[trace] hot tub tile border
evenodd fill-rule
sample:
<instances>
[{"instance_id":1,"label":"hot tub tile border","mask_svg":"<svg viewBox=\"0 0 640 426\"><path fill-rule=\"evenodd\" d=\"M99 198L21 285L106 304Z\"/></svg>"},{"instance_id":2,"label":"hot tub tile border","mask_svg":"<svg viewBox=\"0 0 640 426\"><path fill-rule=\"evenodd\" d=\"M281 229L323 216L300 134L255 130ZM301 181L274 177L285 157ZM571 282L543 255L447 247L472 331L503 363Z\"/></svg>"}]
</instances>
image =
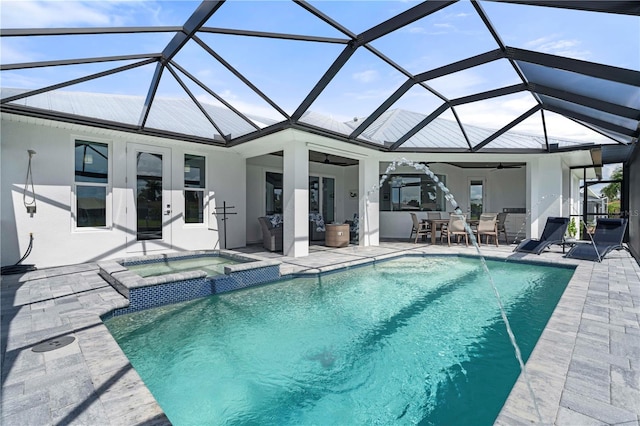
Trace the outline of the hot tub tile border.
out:
<instances>
[{"instance_id":1,"label":"hot tub tile border","mask_svg":"<svg viewBox=\"0 0 640 426\"><path fill-rule=\"evenodd\" d=\"M115 309L102 316L103 320L118 316L166 305L183 302L213 295L277 281L281 279L280 269L281 261L265 260L255 257L226 252L222 252L223 256L251 262L225 266L225 274L216 276L208 277L204 271L188 271L144 278L129 270L119 261L98 262L99 270L99 275L121 294L128 299L129 303L127 307ZM210 252L197 252L186 255L184 253L174 256L156 255L149 259L135 264L152 263L170 258L174 260L206 256L219 256ZM126 261L127 266L134 264Z\"/></svg>"}]
</instances>

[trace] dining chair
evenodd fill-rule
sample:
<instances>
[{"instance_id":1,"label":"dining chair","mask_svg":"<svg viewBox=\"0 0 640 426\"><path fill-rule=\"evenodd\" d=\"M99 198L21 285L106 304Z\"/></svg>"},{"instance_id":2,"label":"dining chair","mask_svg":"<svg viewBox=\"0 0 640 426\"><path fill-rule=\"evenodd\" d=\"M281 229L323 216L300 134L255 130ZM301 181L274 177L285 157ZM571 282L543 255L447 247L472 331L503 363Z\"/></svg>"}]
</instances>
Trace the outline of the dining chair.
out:
<instances>
[{"instance_id":1,"label":"dining chair","mask_svg":"<svg viewBox=\"0 0 640 426\"><path fill-rule=\"evenodd\" d=\"M412 229L410 237L411 238L415 232L416 236L415 237L414 243L417 243L418 237L422 236L426 237L431 231L431 229L427 223L419 221L416 214L410 211L410 213L412 220Z\"/></svg>"},{"instance_id":2,"label":"dining chair","mask_svg":"<svg viewBox=\"0 0 640 426\"><path fill-rule=\"evenodd\" d=\"M484 213L480 215L480 216L477 228L474 232L478 241L478 245L481 245L481 240L482 234L486 236L485 242L489 245L489 237L493 236L495 242L496 248L498 245L498 238L497 217L497 213Z\"/></svg>"},{"instance_id":3,"label":"dining chair","mask_svg":"<svg viewBox=\"0 0 640 426\"><path fill-rule=\"evenodd\" d=\"M509 240L507 234L505 223L505 218L506 220L507 213L503 212L497 214L497 228L498 236L500 236L500 234L504 234L505 242L505 243L509 244Z\"/></svg>"},{"instance_id":4,"label":"dining chair","mask_svg":"<svg viewBox=\"0 0 640 426\"><path fill-rule=\"evenodd\" d=\"M455 236L458 243L461 236L465 236L465 243L468 247L468 235L465 226L465 216L460 214L455 214L451 213L449 217L449 221L446 227L441 229L441 242L445 236L447 237L448 245L451 246L451 236Z\"/></svg>"}]
</instances>

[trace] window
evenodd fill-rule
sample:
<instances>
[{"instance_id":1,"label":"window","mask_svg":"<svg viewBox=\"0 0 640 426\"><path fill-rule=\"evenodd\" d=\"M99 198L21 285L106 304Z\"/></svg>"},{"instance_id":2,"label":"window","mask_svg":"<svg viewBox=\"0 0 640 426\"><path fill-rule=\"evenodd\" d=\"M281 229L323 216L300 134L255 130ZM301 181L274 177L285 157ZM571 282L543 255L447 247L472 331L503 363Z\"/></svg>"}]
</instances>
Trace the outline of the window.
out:
<instances>
[{"instance_id":1,"label":"window","mask_svg":"<svg viewBox=\"0 0 640 426\"><path fill-rule=\"evenodd\" d=\"M469 183L470 215L470 219L475 220L479 219L483 211L484 197L484 181L480 179L472 179Z\"/></svg>"},{"instance_id":2,"label":"window","mask_svg":"<svg viewBox=\"0 0 640 426\"><path fill-rule=\"evenodd\" d=\"M380 189L380 196L381 200L380 207L380 211L444 211L446 208L444 193L429 176L416 174L417 175L391 175L385 180ZM436 175L440 182L446 185L446 177L443 175Z\"/></svg>"},{"instance_id":3,"label":"window","mask_svg":"<svg viewBox=\"0 0 640 426\"><path fill-rule=\"evenodd\" d=\"M332 223L335 219L334 215L335 207L335 182L334 178L323 177L322 180L322 213L325 223Z\"/></svg>"},{"instance_id":4,"label":"window","mask_svg":"<svg viewBox=\"0 0 640 426\"><path fill-rule=\"evenodd\" d=\"M185 223L204 223L204 214L205 176L205 158L201 156L185 154L184 161L184 200L185 198L184 215Z\"/></svg>"},{"instance_id":5,"label":"window","mask_svg":"<svg viewBox=\"0 0 640 426\"><path fill-rule=\"evenodd\" d=\"M283 175L280 173L266 172L266 215L283 214Z\"/></svg>"},{"instance_id":6,"label":"window","mask_svg":"<svg viewBox=\"0 0 640 426\"><path fill-rule=\"evenodd\" d=\"M334 221L335 199L335 180L332 178L325 177L309 176L309 213L321 213L322 216L325 223L331 223Z\"/></svg>"},{"instance_id":7,"label":"window","mask_svg":"<svg viewBox=\"0 0 640 426\"><path fill-rule=\"evenodd\" d=\"M76 140L75 145L75 180L76 214L76 226L81 228L90 227L107 227L107 198L109 183L108 144Z\"/></svg>"},{"instance_id":8,"label":"window","mask_svg":"<svg viewBox=\"0 0 640 426\"><path fill-rule=\"evenodd\" d=\"M309 213L320 213L320 178L313 176L309 176Z\"/></svg>"}]
</instances>

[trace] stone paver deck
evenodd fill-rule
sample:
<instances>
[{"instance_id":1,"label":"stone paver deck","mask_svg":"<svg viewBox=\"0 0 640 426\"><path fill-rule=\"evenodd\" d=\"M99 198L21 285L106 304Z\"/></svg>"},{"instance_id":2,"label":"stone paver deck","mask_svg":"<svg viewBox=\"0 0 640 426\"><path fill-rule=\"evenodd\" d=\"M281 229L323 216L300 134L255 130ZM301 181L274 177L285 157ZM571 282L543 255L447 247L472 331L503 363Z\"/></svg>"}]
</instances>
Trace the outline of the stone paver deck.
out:
<instances>
[{"instance_id":1,"label":"stone paver deck","mask_svg":"<svg viewBox=\"0 0 640 426\"><path fill-rule=\"evenodd\" d=\"M97 275L97 264L85 264L33 271L20 275L2 276L0 300L1 316L2 376L1 423L5 425L164 425L170 423L100 319L100 315L127 305L127 300ZM560 250L552 250L539 256L512 253L513 246L482 246L482 254L488 257L521 259L577 265L576 271L527 363L527 372L543 424L572 425L640 424L640 266L626 251L613 252L601 263L564 259ZM315 273L398 255L405 252L477 254L476 249L471 248L383 241L378 247L347 247L336 250L313 245L307 258L289 258L252 247L237 250L282 261L282 273ZM526 382L521 374L496 422L499 426L540 423ZM41 341L64 336L75 337L74 341L67 346L47 352L35 353L31 348Z\"/></svg>"}]
</instances>

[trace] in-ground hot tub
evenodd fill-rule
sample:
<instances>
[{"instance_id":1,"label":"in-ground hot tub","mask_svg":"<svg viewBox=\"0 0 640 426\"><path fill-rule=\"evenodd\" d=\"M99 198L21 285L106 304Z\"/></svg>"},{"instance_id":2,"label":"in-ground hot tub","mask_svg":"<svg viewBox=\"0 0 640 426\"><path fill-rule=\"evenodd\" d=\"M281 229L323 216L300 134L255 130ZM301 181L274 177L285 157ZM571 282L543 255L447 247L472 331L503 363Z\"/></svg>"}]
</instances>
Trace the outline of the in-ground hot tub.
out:
<instances>
[{"instance_id":1,"label":"in-ground hot tub","mask_svg":"<svg viewBox=\"0 0 640 426\"><path fill-rule=\"evenodd\" d=\"M129 306L112 311L107 317L115 316L164 305L181 302L274 281L280 279L280 261L264 260L259 258L226 250L198 251L146 256L103 262L99 263L99 274L130 302Z\"/></svg>"}]
</instances>

